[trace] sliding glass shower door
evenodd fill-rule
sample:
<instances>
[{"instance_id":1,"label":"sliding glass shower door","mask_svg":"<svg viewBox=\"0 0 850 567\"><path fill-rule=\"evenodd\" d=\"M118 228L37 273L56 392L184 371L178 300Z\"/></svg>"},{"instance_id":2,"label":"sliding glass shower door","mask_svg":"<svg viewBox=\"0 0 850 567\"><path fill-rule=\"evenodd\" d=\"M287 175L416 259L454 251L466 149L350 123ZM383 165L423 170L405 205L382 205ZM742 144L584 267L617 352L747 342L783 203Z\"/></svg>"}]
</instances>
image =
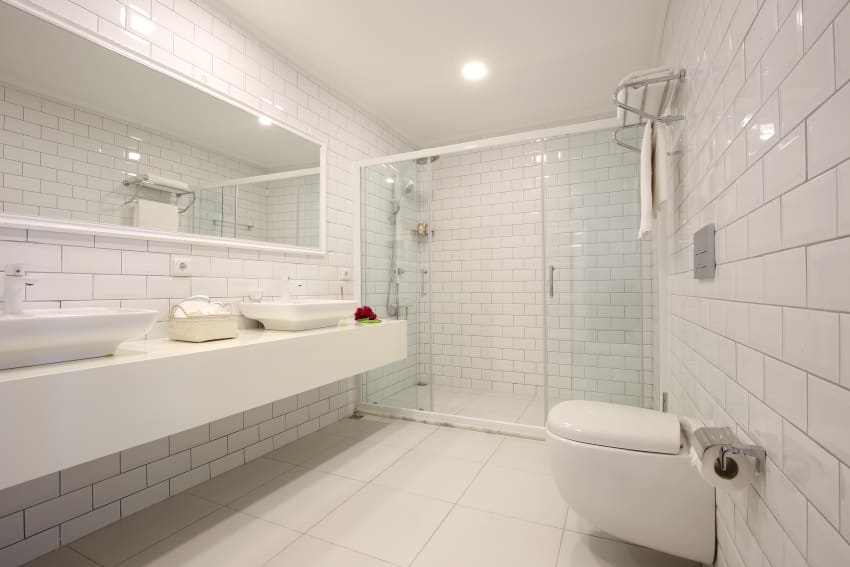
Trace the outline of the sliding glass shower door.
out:
<instances>
[{"instance_id":1,"label":"sliding glass shower door","mask_svg":"<svg viewBox=\"0 0 850 567\"><path fill-rule=\"evenodd\" d=\"M654 379L652 351L654 318L652 252L651 240L638 241L639 208L637 154L615 145L609 130L564 136L545 140L542 171L545 207L545 263L547 275L547 313L546 320L548 397L548 408L565 399L587 399L647 407L652 407Z\"/></svg>"},{"instance_id":2,"label":"sliding glass shower door","mask_svg":"<svg viewBox=\"0 0 850 567\"><path fill-rule=\"evenodd\" d=\"M408 321L408 357L404 360L366 373L363 382L363 398L366 402L385 406L427 410L432 408L431 380L430 275L430 159L384 163L361 170L361 235L362 301L373 308L380 319L400 319Z\"/></svg>"},{"instance_id":3,"label":"sliding glass shower door","mask_svg":"<svg viewBox=\"0 0 850 567\"><path fill-rule=\"evenodd\" d=\"M653 407L653 363L654 285L651 242L637 241L638 203L636 154L615 145L608 130L521 141L414 160L394 161L362 169L362 238L363 298L383 318L407 318L409 358L365 375L362 400L368 404L425 410L469 418L542 426L549 408L565 399L586 399Z\"/></svg>"}]
</instances>

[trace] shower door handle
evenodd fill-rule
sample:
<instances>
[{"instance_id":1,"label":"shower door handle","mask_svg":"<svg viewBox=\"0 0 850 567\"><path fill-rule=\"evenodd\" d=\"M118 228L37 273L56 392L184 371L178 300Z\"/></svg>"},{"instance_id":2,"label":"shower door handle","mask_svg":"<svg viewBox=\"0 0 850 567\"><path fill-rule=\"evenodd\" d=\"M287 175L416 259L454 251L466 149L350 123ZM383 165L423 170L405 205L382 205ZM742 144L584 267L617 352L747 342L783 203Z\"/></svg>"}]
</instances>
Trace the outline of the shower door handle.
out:
<instances>
[{"instance_id":1,"label":"shower door handle","mask_svg":"<svg viewBox=\"0 0 850 567\"><path fill-rule=\"evenodd\" d=\"M554 265L549 265L549 297L554 299L554 279L555 269Z\"/></svg>"}]
</instances>

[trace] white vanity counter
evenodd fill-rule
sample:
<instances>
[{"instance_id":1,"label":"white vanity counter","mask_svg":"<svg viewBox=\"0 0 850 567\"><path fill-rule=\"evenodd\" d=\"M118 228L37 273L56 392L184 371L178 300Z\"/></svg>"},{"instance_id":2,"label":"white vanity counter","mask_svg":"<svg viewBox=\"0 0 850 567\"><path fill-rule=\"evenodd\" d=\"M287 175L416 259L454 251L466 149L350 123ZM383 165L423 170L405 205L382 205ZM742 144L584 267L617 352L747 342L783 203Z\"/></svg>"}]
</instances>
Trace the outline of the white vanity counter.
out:
<instances>
[{"instance_id":1,"label":"white vanity counter","mask_svg":"<svg viewBox=\"0 0 850 567\"><path fill-rule=\"evenodd\" d=\"M338 327L296 332L243 329L236 339L195 344L174 342L166 339L125 342L114 356L0 371L0 489L197 426L406 358L407 354L406 321L387 321L375 326Z\"/></svg>"}]
</instances>

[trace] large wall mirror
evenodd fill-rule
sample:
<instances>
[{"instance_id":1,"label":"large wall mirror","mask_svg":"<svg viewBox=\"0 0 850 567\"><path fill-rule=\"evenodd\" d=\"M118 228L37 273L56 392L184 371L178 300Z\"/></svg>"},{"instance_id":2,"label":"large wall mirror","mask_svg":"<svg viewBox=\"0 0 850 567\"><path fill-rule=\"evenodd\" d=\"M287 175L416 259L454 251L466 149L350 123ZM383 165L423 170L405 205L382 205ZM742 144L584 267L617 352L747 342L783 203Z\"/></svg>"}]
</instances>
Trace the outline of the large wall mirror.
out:
<instances>
[{"instance_id":1,"label":"large wall mirror","mask_svg":"<svg viewBox=\"0 0 850 567\"><path fill-rule=\"evenodd\" d=\"M325 177L324 148L320 143L219 97L5 3L0 6L0 225L126 235L144 238L319 253L325 251Z\"/></svg>"}]
</instances>

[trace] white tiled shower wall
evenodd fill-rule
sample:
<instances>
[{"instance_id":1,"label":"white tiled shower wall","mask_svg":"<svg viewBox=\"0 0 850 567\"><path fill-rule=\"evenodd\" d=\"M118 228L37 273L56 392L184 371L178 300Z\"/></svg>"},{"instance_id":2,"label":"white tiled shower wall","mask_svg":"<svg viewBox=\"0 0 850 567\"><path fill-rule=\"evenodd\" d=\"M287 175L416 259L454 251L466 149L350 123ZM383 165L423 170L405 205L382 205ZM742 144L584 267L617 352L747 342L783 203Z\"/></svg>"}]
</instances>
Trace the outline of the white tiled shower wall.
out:
<instances>
[{"instance_id":1,"label":"white tiled shower wall","mask_svg":"<svg viewBox=\"0 0 850 567\"><path fill-rule=\"evenodd\" d=\"M742 439L765 445L769 457L764 475L755 485L737 494L718 493L718 566L850 566L850 267L850 9L846 0L719 0L700 2L671 2L660 60L688 70L679 101L687 119L675 128L682 136L679 180L669 220L671 410L734 428ZM710 222L717 225L718 270L715 280L697 281L691 275L693 231Z\"/></svg>"},{"instance_id":2,"label":"white tiled shower wall","mask_svg":"<svg viewBox=\"0 0 850 567\"><path fill-rule=\"evenodd\" d=\"M76 3L65 0L40 0L26 4L31 11L60 17L70 26L129 49L176 72L198 80L278 120L315 135L327 144L328 254L320 258L297 255L36 231L0 230L0 264L21 261L34 264L39 284L31 288L32 306L82 305L101 304L154 307L164 314L171 301L199 291L216 297L240 299L250 288L263 287L267 295L278 295L283 275L292 274L305 281L307 295L337 295L342 284L350 298L351 282L339 280L339 267L352 268L353 178L355 160L409 150L406 142L233 23L210 6L185 0L113 1ZM0 512L0 564L16 565L113 520L128 487L151 491L130 500L126 508L131 511L165 494L163 481L171 494L191 484L168 478L190 480L220 471L242 459L258 455L274 446L259 430L264 422L269 431L283 426L281 441L295 438L351 412L354 396L350 378L303 395L300 408L277 404L269 418L267 405L198 429L198 437L168 448L169 459L149 489L141 486L142 471L150 475L144 459L165 457L165 442L161 440L146 449L126 453L148 455L136 461L133 475L123 476L132 467L99 488L94 487L116 472L114 455L83 466L83 470L100 470L92 476L78 475L68 496L55 497L61 489L60 472L30 486L19 486L0 494L0 502L9 505ZM126 10L135 10L153 21L158 30L148 41L120 27ZM179 279L168 276L171 255L192 255L195 277ZM176 472L185 468L185 452L195 446L211 449L211 459L224 458L214 470L206 463L194 464L189 451L190 471ZM103 495L95 511L95 490ZM38 521L30 525L25 508ZM159 323L153 336L163 334ZM224 455L220 454L223 444L229 444ZM27 495L18 501L11 494Z\"/></svg>"},{"instance_id":3,"label":"white tiled shower wall","mask_svg":"<svg viewBox=\"0 0 850 567\"><path fill-rule=\"evenodd\" d=\"M653 350L651 243L637 241L638 202L635 154L614 144L609 129L446 156L433 163L432 242L433 374L435 383L476 390L543 394L544 324L548 327L551 395L556 399L591 399L652 406ZM546 265L555 267L554 293L544 321L544 288L544 229L546 234Z\"/></svg>"}]
</instances>

